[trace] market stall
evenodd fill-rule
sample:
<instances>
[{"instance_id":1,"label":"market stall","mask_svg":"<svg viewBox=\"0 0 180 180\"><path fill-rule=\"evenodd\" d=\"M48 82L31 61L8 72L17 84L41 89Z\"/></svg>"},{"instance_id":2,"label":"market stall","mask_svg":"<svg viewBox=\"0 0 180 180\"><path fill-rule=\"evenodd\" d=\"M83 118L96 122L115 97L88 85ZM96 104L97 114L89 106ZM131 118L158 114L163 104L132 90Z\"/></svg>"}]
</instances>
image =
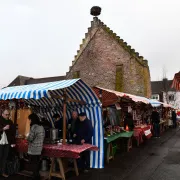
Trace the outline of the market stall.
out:
<instances>
[{"instance_id":1,"label":"market stall","mask_svg":"<svg viewBox=\"0 0 180 180\"><path fill-rule=\"evenodd\" d=\"M108 163L110 158L114 159L115 150L117 147L117 141L121 138L128 139L126 148L129 151L130 148L132 148L132 138L133 136L136 140L138 145L143 142L143 138L144 136L150 138L152 135L151 130L151 126L146 124L145 119L146 121L146 117L143 117L145 109L148 110L149 106L149 100L145 98L125 93L115 91L99 87L94 87L93 89L94 91L100 99L102 103L103 109L106 115L104 117L104 113L103 114L103 120L109 118L109 126L106 128L104 128L105 136L106 158L106 162ZM129 127L124 127L124 122L125 114L128 112L132 112L135 127L133 131L129 131ZM147 117L147 112L146 115Z\"/></svg>"},{"instance_id":2,"label":"market stall","mask_svg":"<svg viewBox=\"0 0 180 180\"><path fill-rule=\"evenodd\" d=\"M22 86L8 87L0 90L0 100L5 100L16 101L21 98L29 107L34 112L38 114L42 117L46 117L53 125L53 117L52 119L53 114L58 112L63 118L63 146L66 142L66 121L70 118L72 110L76 110L80 113L82 112L86 112L87 116L92 122L93 128L94 126L93 144L99 148L99 151L95 151L91 152L91 168L103 168L104 166L103 162L104 154L104 137L102 125L102 120L101 111L102 113L101 105L99 100L93 91L80 79L74 79L70 80L66 80L54 82L29 85ZM61 151L60 147L58 151Z\"/></svg>"},{"instance_id":3,"label":"market stall","mask_svg":"<svg viewBox=\"0 0 180 180\"><path fill-rule=\"evenodd\" d=\"M129 152L129 151L132 147L132 141L133 131L127 131L129 132L124 132L113 134L115 135L108 136L104 138L105 140L105 146L107 151L106 154L106 161L108 164L110 159L114 159L115 151L116 153L116 147L117 149L116 145L114 146L113 147L113 143L118 140L123 138L127 139L127 144L126 149L127 147L127 152Z\"/></svg>"},{"instance_id":4,"label":"market stall","mask_svg":"<svg viewBox=\"0 0 180 180\"><path fill-rule=\"evenodd\" d=\"M160 130L161 134L170 126L172 126L172 122L170 113L172 108L173 107L169 104L163 103L153 99L150 99L149 101L152 106L152 107L156 107L158 110L160 114Z\"/></svg>"}]
</instances>

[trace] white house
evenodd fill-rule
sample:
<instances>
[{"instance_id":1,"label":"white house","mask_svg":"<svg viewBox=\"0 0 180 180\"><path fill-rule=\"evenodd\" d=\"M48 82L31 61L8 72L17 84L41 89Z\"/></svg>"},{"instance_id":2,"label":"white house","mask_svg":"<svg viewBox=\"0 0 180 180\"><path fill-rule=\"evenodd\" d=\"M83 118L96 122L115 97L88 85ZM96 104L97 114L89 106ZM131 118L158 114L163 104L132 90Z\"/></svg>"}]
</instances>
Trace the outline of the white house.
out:
<instances>
[{"instance_id":1,"label":"white house","mask_svg":"<svg viewBox=\"0 0 180 180\"><path fill-rule=\"evenodd\" d=\"M166 79L166 78L161 81L152 81L151 83L152 93L152 97L150 98L163 102L170 104L174 107L178 109L180 109L180 91L176 91L176 90L171 88L172 82L172 80L168 80L169 79Z\"/></svg>"}]
</instances>

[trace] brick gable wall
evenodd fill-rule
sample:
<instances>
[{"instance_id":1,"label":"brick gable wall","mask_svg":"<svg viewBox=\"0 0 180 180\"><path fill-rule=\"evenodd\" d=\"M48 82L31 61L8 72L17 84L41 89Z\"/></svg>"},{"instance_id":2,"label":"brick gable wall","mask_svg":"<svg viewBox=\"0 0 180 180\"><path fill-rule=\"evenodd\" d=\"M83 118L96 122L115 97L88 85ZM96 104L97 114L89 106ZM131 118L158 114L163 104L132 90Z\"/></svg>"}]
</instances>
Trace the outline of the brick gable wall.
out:
<instances>
[{"instance_id":1,"label":"brick gable wall","mask_svg":"<svg viewBox=\"0 0 180 180\"><path fill-rule=\"evenodd\" d=\"M116 65L123 65L123 78L121 90L124 92L137 95L150 97L151 95L150 75L148 66L146 61L142 60L142 63L140 63L132 56L124 48L120 46L118 42L114 40L114 38L109 35L104 29L100 27L97 31L92 39L88 43L86 47L78 58L75 63L70 69L66 76L67 80L73 78L73 73L79 71L80 71L80 78L87 83L91 87L95 86L99 86L110 89L115 90L116 84ZM145 66L141 65L145 63Z\"/></svg>"}]
</instances>

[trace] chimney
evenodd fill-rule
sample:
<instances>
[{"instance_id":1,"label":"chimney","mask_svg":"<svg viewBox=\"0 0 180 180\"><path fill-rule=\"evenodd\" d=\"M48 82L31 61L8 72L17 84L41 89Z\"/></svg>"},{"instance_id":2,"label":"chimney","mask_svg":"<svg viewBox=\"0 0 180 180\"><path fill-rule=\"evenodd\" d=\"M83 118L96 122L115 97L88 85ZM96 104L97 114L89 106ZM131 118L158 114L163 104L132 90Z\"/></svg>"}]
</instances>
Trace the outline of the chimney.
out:
<instances>
[{"instance_id":1,"label":"chimney","mask_svg":"<svg viewBox=\"0 0 180 180\"><path fill-rule=\"evenodd\" d=\"M93 21L91 21L91 27L98 27L100 24L100 19L99 21L98 17L93 17Z\"/></svg>"},{"instance_id":2,"label":"chimney","mask_svg":"<svg viewBox=\"0 0 180 180\"><path fill-rule=\"evenodd\" d=\"M169 90L168 85L168 79L167 78L163 78L163 91L168 92L168 88Z\"/></svg>"},{"instance_id":3,"label":"chimney","mask_svg":"<svg viewBox=\"0 0 180 180\"><path fill-rule=\"evenodd\" d=\"M101 8L98 6L93 6L90 11L90 13L93 17L94 15L93 20L91 23L91 27L95 27L99 26L100 22L100 21L97 16L99 16L101 13Z\"/></svg>"}]
</instances>

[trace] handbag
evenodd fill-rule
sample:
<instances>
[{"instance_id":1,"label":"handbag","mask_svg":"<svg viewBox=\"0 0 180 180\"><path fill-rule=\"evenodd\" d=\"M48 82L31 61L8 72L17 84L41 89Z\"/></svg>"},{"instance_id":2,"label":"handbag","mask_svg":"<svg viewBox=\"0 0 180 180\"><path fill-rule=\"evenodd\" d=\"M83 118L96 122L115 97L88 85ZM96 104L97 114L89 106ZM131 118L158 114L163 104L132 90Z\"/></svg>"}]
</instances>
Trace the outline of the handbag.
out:
<instances>
[{"instance_id":1,"label":"handbag","mask_svg":"<svg viewBox=\"0 0 180 180\"><path fill-rule=\"evenodd\" d=\"M5 132L4 130L1 136L0 145L4 145L9 143L8 142L7 137Z\"/></svg>"}]
</instances>

